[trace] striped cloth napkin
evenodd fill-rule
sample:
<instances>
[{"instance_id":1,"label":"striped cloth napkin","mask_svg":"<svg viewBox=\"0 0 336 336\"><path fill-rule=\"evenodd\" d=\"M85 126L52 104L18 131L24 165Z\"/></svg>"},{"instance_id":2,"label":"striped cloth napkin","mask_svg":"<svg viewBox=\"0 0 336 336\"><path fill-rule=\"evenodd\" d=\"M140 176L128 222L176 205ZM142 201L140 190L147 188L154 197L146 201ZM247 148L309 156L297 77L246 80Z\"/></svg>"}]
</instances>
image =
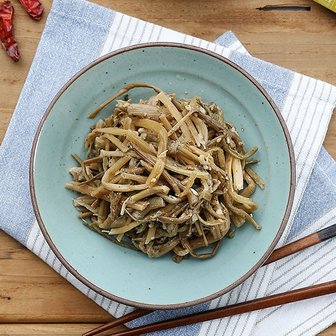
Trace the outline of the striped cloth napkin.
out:
<instances>
[{"instance_id":1,"label":"striped cloth napkin","mask_svg":"<svg viewBox=\"0 0 336 336\"><path fill-rule=\"evenodd\" d=\"M54 96L64 83L80 69L98 57L124 46L149 41L172 41L192 44L211 50L229 58L247 70L259 81L272 97L281 111L292 137L297 164L297 186L292 213L279 245L301 237L332 223L336 216L336 164L321 146L336 102L336 88L331 85L251 57L232 33L226 33L213 43L170 30L81 0L54 0L37 52L0 150L0 179L5 182L0 184L0 228L25 245L81 291L113 315L118 317L135 309L107 299L85 286L71 275L53 254L43 237L35 219L29 195L28 166L32 141L41 117ZM180 310L155 312L132 323L130 327L171 317L243 301L330 280L336 278L335 241L331 240L284 260L260 269L241 285L222 297L204 304ZM270 330L276 330L276 335L314 335L336 321L336 299L333 295L321 298L209 322L156 333L155 335L268 335Z\"/></svg>"}]
</instances>

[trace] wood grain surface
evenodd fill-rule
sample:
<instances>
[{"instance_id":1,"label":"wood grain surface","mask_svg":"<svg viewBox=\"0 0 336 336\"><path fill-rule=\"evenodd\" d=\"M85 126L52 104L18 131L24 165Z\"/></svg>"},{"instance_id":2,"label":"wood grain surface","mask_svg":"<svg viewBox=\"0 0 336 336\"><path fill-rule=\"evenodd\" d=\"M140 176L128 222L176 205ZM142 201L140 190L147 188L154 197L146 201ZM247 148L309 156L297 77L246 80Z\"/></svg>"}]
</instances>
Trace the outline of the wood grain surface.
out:
<instances>
[{"instance_id":1,"label":"wood grain surface","mask_svg":"<svg viewBox=\"0 0 336 336\"><path fill-rule=\"evenodd\" d=\"M311 6L310 11L263 11L255 9L271 3L263 0L225 0L165 0L95 0L94 2L142 19L208 40L213 40L223 32L229 30L234 31L250 52L255 56L277 64L336 85L336 66L335 62L336 48L336 14L311 1L279 1L280 5L285 2ZM60 276L25 248L4 233L0 231L0 335L80 335L84 332L95 327L100 323L110 321L111 317L107 313L69 284ZM16 1L12 1L15 8L15 28L22 58L16 65L0 49L0 141L2 141L35 53L52 0L42 0L45 8L45 14L41 22L32 21ZM333 157L336 158L336 116L331 121L328 133L324 144ZM319 335L328 336L336 335L336 324Z\"/></svg>"}]
</instances>

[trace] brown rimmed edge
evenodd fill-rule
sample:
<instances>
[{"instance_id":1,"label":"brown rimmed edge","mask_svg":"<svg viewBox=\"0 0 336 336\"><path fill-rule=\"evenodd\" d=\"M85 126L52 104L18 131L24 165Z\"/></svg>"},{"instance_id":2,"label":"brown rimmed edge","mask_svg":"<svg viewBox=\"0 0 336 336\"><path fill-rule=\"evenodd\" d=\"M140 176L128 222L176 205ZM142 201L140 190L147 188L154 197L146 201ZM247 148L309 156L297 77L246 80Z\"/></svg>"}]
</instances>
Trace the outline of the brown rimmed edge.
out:
<instances>
[{"instance_id":1,"label":"brown rimmed edge","mask_svg":"<svg viewBox=\"0 0 336 336\"><path fill-rule=\"evenodd\" d=\"M71 274L91 289L105 297L123 304L139 308L152 310L167 309L174 309L187 307L203 303L216 298L226 293L239 285L253 274L259 267L263 265L274 249L284 231L291 212L294 197L295 183L296 179L295 158L292 142L285 122L280 112L270 96L256 80L256 79L239 66L228 59L218 54L202 48L193 46L186 44L167 42L164 43L158 42L156 43L146 43L129 46L107 54L90 63L70 79L60 90L50 104L42 118L35 135L33 142L30 159L29 176L29 181L32 203L38 224L46 241L56 256ZM37 144L44 124L50 112L60 97L79 77L98 64L110 58L123 53L138 49L151 48L158 47L179 48L196 51L217 59L222 62L232 67L246 77L249 81L253 83L266 99L272 108L281 126L286 139L289 154L291 174L290 179L290 189L285 213L278 231L274 239L265 253L251 269L241 277L230 285L219 291L199 299L182 303L162 305L158 304L149 304L133 301L116 296L100 288L92 283L74 269L65 259L55 246L47 231L40 214L36 198L34 184L34 167Z\"/></svg>"}]
</instances>

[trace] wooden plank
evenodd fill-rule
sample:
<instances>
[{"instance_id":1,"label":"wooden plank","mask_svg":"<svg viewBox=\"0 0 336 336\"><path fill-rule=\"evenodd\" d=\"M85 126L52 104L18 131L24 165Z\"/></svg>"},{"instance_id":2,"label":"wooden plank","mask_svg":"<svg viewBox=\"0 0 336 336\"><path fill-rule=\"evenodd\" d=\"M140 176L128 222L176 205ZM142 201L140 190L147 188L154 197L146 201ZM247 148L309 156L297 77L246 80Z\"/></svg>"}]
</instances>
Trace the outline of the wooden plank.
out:
<instances>
[{"instance_id":1,"label":"wooden plank","mask_svg":"<svg viewBox=\"0 0 336 336\"><path fill-rule=\"evenodd\" d=\"M32 322L105 322L110 320L110 315L80 292L71 285L37 257L16 241L0 231L0 323L9 322L14 323Z\"/></svg>"},{"instance_id":2,"label":"wooden plank","mask_svg":"<svg viewBox=\"0 0 336 336\"><path fill-rule=\"evenodd\" d=\"M9 336L19 336L23 335L36 336L44 335L71 336L71 335L76 336L81 335L86 332L100 325L98 324L87 324L83 323L73 324L67 323L69 324L53 324L48 323L44 324L0 324L0 336L4 335ZM116 331L121 331L125 329L124 327L119 327L112 330ZM108 331L100 334L101 335L107 335Z\"/></svg>"},{"instance_id":3,"label":"wooden plank","mask_svg":"<svg viewBox=\"0 0 336 336\"><path fill-rule=\"evenodd\" d=\"M319 334L319 336L336 336L336 324L335 324Z\"/></svg>"}]
</instances>

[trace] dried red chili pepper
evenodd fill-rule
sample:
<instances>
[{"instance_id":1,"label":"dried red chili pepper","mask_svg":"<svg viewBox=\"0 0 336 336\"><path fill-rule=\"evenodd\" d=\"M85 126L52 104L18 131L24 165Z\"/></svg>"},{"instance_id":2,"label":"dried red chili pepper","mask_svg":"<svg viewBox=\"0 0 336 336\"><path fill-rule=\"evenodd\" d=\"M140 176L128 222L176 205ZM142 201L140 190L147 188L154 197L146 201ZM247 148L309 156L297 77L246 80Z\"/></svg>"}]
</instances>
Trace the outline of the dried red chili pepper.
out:
<instances>
[{"instance_id":1,"label":"dried red chili pepper","mask_svg":"<svg viewBox=\"0 0 336 336\"><path fill-rule=\"evenodd\" d=\"M43 7L39 0L19 0L27 12L32 18L36 20L40 20L43 12Z\"/></svg>"},{"instance_id":2,"label":"dried red chili pepper","mask_svg":"<svg viewBox=\"0 0 336 336\"><path fill-rule=\"evenodd\" d=\"M3 47L6 51L9 56L16 62L19 60L20 56L17 44L14 35L13 21L14 9L9 0L4 2L0 2L0 39Z\"/></svg>"}]
</instances>

